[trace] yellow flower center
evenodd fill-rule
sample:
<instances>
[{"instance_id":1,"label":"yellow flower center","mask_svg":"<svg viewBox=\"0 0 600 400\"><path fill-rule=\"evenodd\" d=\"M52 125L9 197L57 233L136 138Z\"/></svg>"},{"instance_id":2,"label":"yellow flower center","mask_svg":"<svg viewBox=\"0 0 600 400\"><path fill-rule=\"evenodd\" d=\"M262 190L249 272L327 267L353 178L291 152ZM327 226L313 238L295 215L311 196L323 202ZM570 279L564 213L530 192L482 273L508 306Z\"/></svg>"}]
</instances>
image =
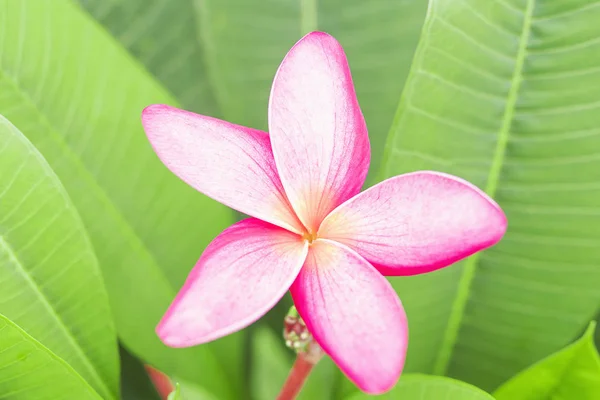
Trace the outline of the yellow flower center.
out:
<instances>
[{"instance_id":1,"label":"yellow flower center","mask_svg":"<svg viewBox=\"0 0 600 400\"><path fill-rule=\"evenodd\" d=\"M317 233L309 231L306 231L302 236L302 238L308 242L310 244L312 244L317 238Z\"/></svg>"}]
</instances>

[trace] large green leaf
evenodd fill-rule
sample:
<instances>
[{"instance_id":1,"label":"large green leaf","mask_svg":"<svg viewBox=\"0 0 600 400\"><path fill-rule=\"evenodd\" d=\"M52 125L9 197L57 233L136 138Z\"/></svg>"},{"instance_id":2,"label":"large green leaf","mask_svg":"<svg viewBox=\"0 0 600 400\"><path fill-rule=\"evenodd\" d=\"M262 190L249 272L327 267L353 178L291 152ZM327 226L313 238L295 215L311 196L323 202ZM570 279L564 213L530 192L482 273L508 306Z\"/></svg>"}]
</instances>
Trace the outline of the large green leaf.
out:
<instances>
[{"instance_id":1,"label":"large green leaf","mask_svg":"<svg viewBox=\"0 0 600 400\"><path fill-rule=\"evenodd\" d=\"M391 132L383 168L384 177L427 168L449 172L472 181L496 199L508 215L508 233L499 245L458 265L423 276L394 279L394 284L406 307L411 329L408 370L446 373L485 388L493 388L513 374L571 341L595 314L599 303L600 257L600 156L600 103L598 97L600 50L600 7L590 6L589 0L432 0L421 40Z\"/></svg>"},{"instance_id":2,"label":"large green leaf","mask_svg":"<svg viewBox=\"0 0 600 400\"><path fill-rule=\"evenodd\" d=\"M180 350L169 349L161 343L154 332L155 326L206 244L234 218L231 211L201 195L180 181L159 162L148 143L140 124L140 113L144 106L153 103L177 104L113 39L76 5L69 1L1 0L0 5L0 109L38 148L61 179L87 227L102 268L118 332L126 347L149 363L166 372L200 384L223 397L232 397L238 385L237 377L227 375L220 361L239 358L239 336L226 338L228 352L216 357L213 344Z\"/></svg>"},{"instance_id":3,"label":"large green leaf","mask_svg":"<svg viewBox=\"0 0 600 400\"><path fill-rule=\"evenodd\" d=\"M83 400L98 400L102 399L72 367L0 313L0 398L4 400L70 400L74 399Z\"/></svg>"},{"instance_id":4,"label":"large green leaf","mask_svg":"<svg viewBox=\"0 0 600 400\"><path fill-rule=\"evenodd\" d=\"M108 299L93 250L79 217L60 182L48 164L31 143L8 121L0 115L0 312L17 323L75 369L106 399L118 398L119 370L116 335L109 308ZM6 347L6 343L0 340L0 347Z\"/></svg>"},{"instance_id":5,"label":"large green leaf","mask_svg":"<svg viewBox=\"0 0 600 400\"><path fill-rule=\"evenodd\" d=\"M377 398L384 400L440 400L444 399L453 400L494 400L492 396L485 392L475 387L460 381L448 378L436 376L429 376L416 374L412 375L408 374L401 377L397 385L392 390L381 396L372 396L365 394L359 393L352 396L347 400L365 400Z\"/></svg>"},{"instance_id":6,"label":"large green leaf","mask_svg":"<svg viewBox=\"0 0 600 400\"><path fill-rule=\"evenodd\" d=\"M359 99L369 127L373 153L372 171L376 170L397 101L415 49L427 4L426 0L374 0L246 0L121 0L109 2L102 0L80 0L84 7L112 32L159 77L188 108L207 114L221 116L230 121L261 129L267 129L267 103L272 80L279 64L290 47L303 35L313 30L324 30L335 36L342 44L347 52ZM208 106L215 96L220 112ZM202 97L202 101L190 100L192 94Z\"/></svg>"},{"instance_id":7,"label":"large green leaf","mask_svg":"<svg viewBox=\"0 0 600 400\"><path fill-rule=\"evenodd\" d=\"M208 115L220 116L207 76L204 57L197 35L195 8L192 0L79 0L82 6L103 25L169 89L186 108Z\"/></svg>"},{"instance_id":8,"label":"large green leaf","mask_svg":"<svg viewBox=\"0 0 600 400\"><path fill-rule=\"evenodd\" d=\"M583 337L567 347L539 362L519 374L500 387L494 394L497 400L596 400L600 394L600 357L594 345L594 332L596 324L592 322Z\"/></svg>"}]
</instances>

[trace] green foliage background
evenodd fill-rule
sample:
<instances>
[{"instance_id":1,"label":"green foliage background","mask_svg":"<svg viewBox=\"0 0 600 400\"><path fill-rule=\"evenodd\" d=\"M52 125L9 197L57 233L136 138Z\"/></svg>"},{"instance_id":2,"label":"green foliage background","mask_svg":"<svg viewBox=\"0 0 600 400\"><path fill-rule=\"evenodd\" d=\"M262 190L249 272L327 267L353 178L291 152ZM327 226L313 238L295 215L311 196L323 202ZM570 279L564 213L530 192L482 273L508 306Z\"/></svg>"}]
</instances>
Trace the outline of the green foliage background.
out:
<instances>
[{"instance_id":1,"label":"green foliage background","mask_svg":"<svg viewBox=\"0 0 600 400\"><path fill-rule=\"evenodd\" d=\"M600 303L600 30L600 3L583 0L430 0L337 0L0 0L0 195L0 314L0 365L21 365L24 353L48 375L26 374L13 386L0 385L0 398L29 400L26 383L64 381L63 394L35 393L43 398L156 399L140 363L150 363L181 383L181 399L272 399L292 362L277 336L288 298L257 325L208 345L176 350L162 346L153 329L207 243L239 216L183 184L158 161L147 142L139 118L142 108L153 103L165 103L255 128L266 129L267 101L273 74L286 52L302 35L313 30L326 30L339 40L347 52L360 103L369 127L373 156L368 185L397 174L422 169L442 170L470 180L496 199L507 213L510 229L500 245L443 270L421 276L391 279L408 312L411 336L406 373L448 375L490 392L519 372L573 342L597 314ZM405 398L421 392L423 400L443 395L476 400L490 397L477 389L448 379L409 375L388 398ZM312 399L362 398L329 360L315 371L302 396ZM542 387L587 384L583 400L600 392L597 380L580 380L556 374ZM598 374L596 352L589 340L582 374ZM27 372L0 367L0 382ZM14 344L32 351L23 353L3 351ZM540 392L525 399L546 399ZM123 348L119 358L117 336Z\"/></svg>"}]
</instances>

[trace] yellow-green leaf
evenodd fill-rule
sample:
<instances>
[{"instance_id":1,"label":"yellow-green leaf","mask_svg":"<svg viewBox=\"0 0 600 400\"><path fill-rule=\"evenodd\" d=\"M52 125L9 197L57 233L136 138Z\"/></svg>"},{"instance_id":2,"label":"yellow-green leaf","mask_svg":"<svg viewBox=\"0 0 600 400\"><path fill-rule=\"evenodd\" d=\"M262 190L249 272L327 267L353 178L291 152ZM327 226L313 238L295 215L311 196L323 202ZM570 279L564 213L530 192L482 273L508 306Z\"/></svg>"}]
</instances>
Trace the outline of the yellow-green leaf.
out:
<instances>
[{"instance_id":1,"label":"yellow-green leaf","mask_svg":"<svg viewBox=\"0 0 600 400\"><path fill-rule=\"evenodd\" d=\"M496 400L596 400L600 395L600 357L594 343L594 332L596 324L592 322L582 337L572 344L535 364L511 379L500 387L494 394Z\"/></svg>"},{"instance_id":2,"label":"yellow-green leaf","mask_svg":"<svg viewBox=\"0 0 600 400\"><path fill-rule=\"evenodd\" d=\"M106 398L99 396L85 380L68 364L7 318L0 314L0 398L4 400L73 400L101 400Z\"/></svg>"},{"instance_id":3,"label":"yellow-green leaf","mask_svg":"<svg viewBox=\"0 0 600 400\"><path fill-rule=\"evenodd\" d=\"M235 397L236 385L232 385L219 357L215 355L215 344L175 350L163 346L153 330L207 243L235 219L230 210L203 196L182 182L165 168L151 149L140 123L141 110L150 103L178 104L96 21L70 0L1 0L0 5L0 111L15 124L43 155L61 180L87 228L102 269L119 336L130 351L166 373L204 384L208 390L224 397ZM239 336L225 338L224 354L239 355Z\"/></svg>"},{"instance_id":4,"label":"yellow-green leaf","mask_svg":"<svg viewBox=\"0 0 600 400\"><path fill-rule=\"evenodd\" d=\"M387 177L415 170L432 169L455 174L476 184L496 199L508 216L508 232L499 245L446 269L420 276L392 279L409 316L411 335L406 370L447 374L491 390L515 373L570 342L593 317L600 302L598 261L600 257L600 156L600 105L598 91L600 52L600 7L591 7L589 0L431 0L427 19L387 146L382 175Z\"/></svg>"},{"instance_id":5,"label":"yellow-green leaf","mask_svg":"<svg viewBox=\"0 0 600 400\"><path fill-rule=\"evenodd\" d=\"M119 368L116 334L109 307L108 298L94 252L80 218L61 183L44 158L16 127L0 115L0 312L33 335L51 351L66 361L107 400L118 398ZM0 340L0 347L8 346Z\"/></svg>"},{"instance_id":6,"label":"yellow-green leaf","mask_svg":"<svg viewBox=\"0 0 600 400\"><path fill-rule=\"evenodd\" d=\"M402 375L397 385L391 391L379 396L372 396L362 393L355 394L346 400L366 400L370 399L393 400L440 400L444 399L451 400L494 400L492 396L485 392L471 385L453 379L437 376L430 376L415 374Z\"/></svg>"}]
</instances>

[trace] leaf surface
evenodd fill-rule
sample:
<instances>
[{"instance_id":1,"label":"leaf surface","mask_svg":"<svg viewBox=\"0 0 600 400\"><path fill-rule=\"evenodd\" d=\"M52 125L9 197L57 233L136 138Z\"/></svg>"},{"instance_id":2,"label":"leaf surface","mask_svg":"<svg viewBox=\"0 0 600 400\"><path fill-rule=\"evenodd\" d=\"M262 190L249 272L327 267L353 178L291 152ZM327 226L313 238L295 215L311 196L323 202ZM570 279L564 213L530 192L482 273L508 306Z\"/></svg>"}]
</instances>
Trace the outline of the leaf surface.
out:
<instances>
[{"instance_id":1,"label":"leaf surface","mask_svg":"<svg viewBox=\"0 0 600 400\"><path fill-rule=\"evenodd\" d=\"M600 18L600 7L585 0L560 1L538 0L432 0L422 36L387 145L382 175L387 177L415 170L432 169L452 173L473 182L496 199L508 215L508 232L500 244L450 268L426 275L392 280L406 307L411 333L407 370L450 375L491 390L513 374L570 342L596 313L600 297L597 289L600 229L600 156L600 116L597 85L600 79L600 25L594 22Z\"/></svg>"},{"instance_id":2,"label":"leaf surface","mask_svg":"<svg viewBox=\"0 0 600 400\"><path fill-rule=\"evenodd\" d=\"M7 400L70 400L75 398L79 400L103 400L71 366L52 352L7 318L0 314L0 398Z\"/></svg>"},{"instance_id":3,"label":"leaf surface","mask_svg":"<svg viewBox=\"0 0 600 400\"><path fill-rule=\"evenodd\" d=\"M314 30L327 31L339 40L347 53L359 100L369 128L373 154L371 171L377 170L385 140L421 29L427 2L422 0L318 0L169 0L121 0L110 2L102 0L80 0L81 4L104 25L164 83L184 105L193 111L263 130L267 130L267 105L272 81L278 66L291 46L305 34Z\"/></svg>"},{"instance_id":4,"label":"leaf surface","mask_svg":"<svg viewBox=\"0 0 600 400\"><path fill-rule=\"evenodd\" d=\"M166 373L206 385L207 389L223 397L234 397L238 386L219 360L236 360L239 355L239 335L223 339L226 357L215 356L216 344L180 350L169 349L160 342L153 330L207 243L235 219L231 211L198 193L180 181L162 165L150 147L140 123L141 109L152 103L177 104L175 100L96 23L71 1L4 1L0 2L0 109L37 147L63 182L89 233L103 272L119 336L129 350Z\"/></svg>"},{"instance_id":5,"label":"leaf surface","mask_svg":"<svg viewBox=\"0 0 600 400\"><path fill-rule=\"evenodd\" d=\"M496 400L592 400L597 399L600 392L600 357L594 343L594 331L597 324L591 323L583 336L572 344L542 360L515 376L501 386L494 394Z\"/></svg>"},{"instance_id":6,"label":"leaf surface","mask_svg":"<svg viewBox=\"0 0 600 400\"><path fill-rule=\"evenodd\" d=\"M118 399L119 369L116 334L109 307L108 298L95 255L80 218L61 183L44 158L16 127L0 115L0 219L0 311L40 341L52 352L66 361L106 399ZM0 341L0 351L9 345Z\"/></svg>"},{"instance_id":7,"label":"leaf surface","mask_svg":"<svg viewBox=\"0 0 600 400\"><path fill-rule=\"evenodd\" d=\"M415 374L408 374L401 377L398 383L391 391L379 396L372 396L362 393L358 393L346 399L349 400L364 400L377 398L384 400L398 400L402 399L419 400L494 400L492 396L485 392L473 386L460 381L444 377Z\"/></svg>"}]
</instances>

